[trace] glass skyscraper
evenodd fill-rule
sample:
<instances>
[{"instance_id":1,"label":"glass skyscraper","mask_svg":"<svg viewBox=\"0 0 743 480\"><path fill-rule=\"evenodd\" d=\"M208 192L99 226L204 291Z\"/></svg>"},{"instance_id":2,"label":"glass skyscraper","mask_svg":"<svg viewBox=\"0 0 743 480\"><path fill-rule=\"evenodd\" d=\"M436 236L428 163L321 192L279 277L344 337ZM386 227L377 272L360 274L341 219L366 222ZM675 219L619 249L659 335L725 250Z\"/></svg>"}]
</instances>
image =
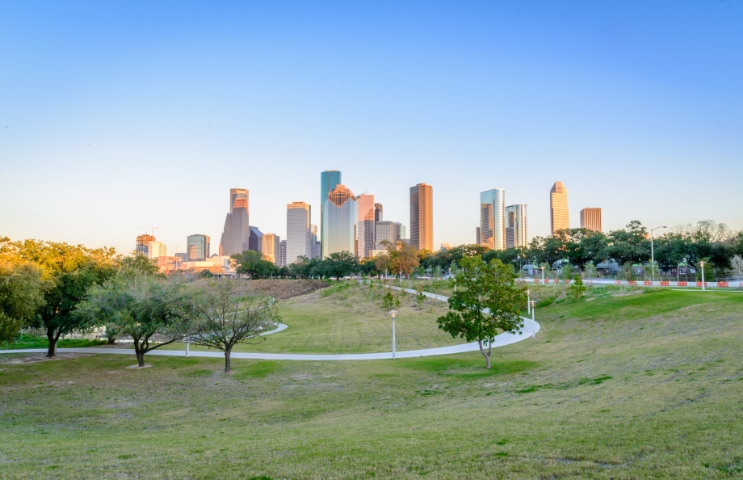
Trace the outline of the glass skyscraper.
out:
<instances>
[{"instance_id":1,"label":"glass skyscraper","mask_svg":"<svg viewBox=\"0 0 743 480\"><path fill-rule=\"evenodd\" d=\"M335 189L337 185L341 184L341 172L336 170L328 170L321 173L321 182L320 223L320 239L324 238L325 234L324 219L324 206L330 192Z\"/></svg>"},{"instance_id":2,"label":"glass skyscraper","mask_svg":"<svg viewBox=\"0 0 743 480\"><path fill-rule=\"evenodd\" d=\"M187 237L187 255L189 261L202 261L207 259L210 255L210 237L202 234L195 234Z\"/></svg>"},{"instance_id":3,"label":"glass skyscraper","mask_svg":"<svg viewBox=\"0 0 743 480\"><path fill-rule=\"evenodd\" d=\"M567 189L561 181L557 181L553 186L550 193L550 208L551 234L554 236L557 231L571 228L569 227L568 193Z\"/></svg>"},{"instance_id":4,"label":"glass skyscraper","mask_svg":"<svg viewBox=\"0 0 743 480\"><path fill-rule=\"evenodd\" d=\"M287 213L286 266L296 262L298 257L303 256L309 258L311 257L311 239L310 224L311 212L310 205L304 202L294 202L287 205Z\"/></svg>"},{"instance_id":5,"label":"glass skyscraper","mask_svg":"<svg viewBox=\"0 0 743 480\"><path fill-rule=\"evenodd\" d=\"M480 244L494 250L502 250L506 248L505 223L505 189L496 188L480 193L480 229L481 239Z\"/></svg>"},{"instance_id":6,"label":"glass skyscraper","mask_svg":"<svg viewBox=\"0 0 743 480\"><path fill-rule=\"evenodd\" d=\"M506 248L525 247L528 245L527 236L527 209L525 204L518 204L505 207L506 219Z\"/></svg>"},{"instance_id":7,"label":"glass skyscraper","mask_svg":"<svg viewBox=\"0 0 743 480\"><path fill-rule=\"evenodd\" d=\"M357 228L357 221L358 215L357 202L352 192L343 185L339 183L329 194L323 205L322 231L321 246L323 259L328 257L331 253L341 252L345 251L354 254L356 250Z\"/></svg>"},{"instance_id":8,"label":"glass skyscraper","mask_svg":"<svg viewBox=\"0 0 743 480\"><path fill-rule=\"evenodd\" d=\"M432 186L424 183L420 183L415 186L410 188L410 244L421 250L433 251L433 211Z\"/></svg>"}]
</instances>

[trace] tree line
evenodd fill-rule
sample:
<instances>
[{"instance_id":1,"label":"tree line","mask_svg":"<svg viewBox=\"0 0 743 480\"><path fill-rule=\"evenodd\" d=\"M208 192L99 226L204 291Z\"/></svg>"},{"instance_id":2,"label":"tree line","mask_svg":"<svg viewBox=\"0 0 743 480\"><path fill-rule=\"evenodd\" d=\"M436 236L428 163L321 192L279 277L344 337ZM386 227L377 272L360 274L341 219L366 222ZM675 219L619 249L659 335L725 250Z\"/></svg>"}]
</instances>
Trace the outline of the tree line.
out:
<instances>
[{"instance_id":1,"label":"tree line","mask_svg":"<svg viewBox=\"0 0 743 480\"><path fill-rule=\"evenodd\" d=\"M22 328L44 329L48 341L47 358L57 355L57 343L62 336L74 332L87 331L104 325L109 342L122 337L131 338L140 368L144 365L145 353L185 338L192 343L222 350L225 355L225 371L230 371L230 354L236 344L255 338L272 327L279 319L274 299L252 293L245 282L238 279L204 279L162 275L154 262L142 256L121 257L112 249L90 249L79 245L31 240L12 242L7 238L0 238L0 341L14 341Z\"/></svg>"}]
</instances>

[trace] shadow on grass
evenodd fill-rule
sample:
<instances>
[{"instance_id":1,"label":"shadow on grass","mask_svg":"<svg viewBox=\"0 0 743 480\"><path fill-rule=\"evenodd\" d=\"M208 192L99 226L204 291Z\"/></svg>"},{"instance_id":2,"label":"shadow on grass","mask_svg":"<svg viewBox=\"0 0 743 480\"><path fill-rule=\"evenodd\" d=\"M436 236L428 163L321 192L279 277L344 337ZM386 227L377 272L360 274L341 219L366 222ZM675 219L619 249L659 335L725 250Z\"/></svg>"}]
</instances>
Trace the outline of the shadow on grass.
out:
<instances>
[{"instance_id":1,"label":"shadow on grass","mask_svg":"<svg viewBox=\"0 0 743 480\"><path fill-rule=\"evenodd\" d=\"M249 365L241 366L234 370L233 377L238 380L242 380L254 378L263 378L269 375L283 370L284 366L281 362L275 361L258 361Z\"/></svg>"}]
</instances>

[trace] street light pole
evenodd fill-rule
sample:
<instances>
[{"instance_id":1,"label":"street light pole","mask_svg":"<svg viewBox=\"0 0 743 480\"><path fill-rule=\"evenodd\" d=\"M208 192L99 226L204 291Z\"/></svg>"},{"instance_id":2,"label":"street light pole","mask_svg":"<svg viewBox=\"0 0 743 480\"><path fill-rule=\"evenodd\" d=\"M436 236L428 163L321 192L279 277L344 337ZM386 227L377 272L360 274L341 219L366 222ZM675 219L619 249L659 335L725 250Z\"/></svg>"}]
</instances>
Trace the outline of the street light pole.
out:
<instances>
[{"instance_id":1,"label":"street light pole","mask_svg":"<svg viewBox=\"0 0 743 480\"><path fill-rule=\"evenodd\" d=\"M702 277L702 289L703 291L706 290L705 287L704 266L704 261L702 261L700 262Z\"/></svg>"},{"instance_id":2,"label":"street light pole","mask_svg":"<svg viewBox=\"0 0 743 480\"><path fill-rule=\"evenodd\" d=\"M531 303L530 294L530 290L527 290L527 313L531 313Z\"/></svg>"},{"instance_id":3,"label":"street light pole","mask_svg":"<svg viewBox=\"0 0 743 480\"><path fill-rule=\"evenodd\" d=\"M668 227L666 226L662 226L651 229L651 279L654 283L654 270L655 266L654 257L654 240L653 231L657 229L664 229Z\"/></svg>"},{"instance_id":4,"label":"street light pole","mask_svg":"<svg viewBox=\"0 0 743 480\"><path fill-rule=\"evenodd\" d=\"M535 338L535 313L534 315L535 305L536 301L532 300L531 303L531 312L532 318L531 318L533 323L532 326L532 338Z\"/></svg>"}]
</instances>

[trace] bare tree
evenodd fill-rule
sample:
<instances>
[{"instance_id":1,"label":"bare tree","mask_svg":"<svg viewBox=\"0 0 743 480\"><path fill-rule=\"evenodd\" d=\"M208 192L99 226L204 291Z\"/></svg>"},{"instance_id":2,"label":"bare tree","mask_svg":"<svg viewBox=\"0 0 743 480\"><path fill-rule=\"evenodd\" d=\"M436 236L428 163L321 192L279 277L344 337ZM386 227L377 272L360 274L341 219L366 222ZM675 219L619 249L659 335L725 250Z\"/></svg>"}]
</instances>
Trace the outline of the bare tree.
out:
<instances>
[{"instance_id":1,"label":"bare tree","mask_svg":"<svg viewBox=\"0 0 743 480\"><path fill-rule=\"evenodd\" d=\"M737 277L743 276L743 259L740 255L735 255L731 260L731 265L734 275Z\"/></svg>"},{"instance_id":2,"label":"bare tree","mask_svg":"<svg viewBox=\"0 0 743 480\"><path fill-rule=\"evenodd\" d=\"M275 298L256 296L247 290L244 283L238 280L222 279L213 279L200 284L192 299L191 311L195 334L189 338L193 344L214 348L223 351L225 356L225 373L229 372L231 351L236 344L256 338L269 327L280 320L275 304Z\"/></svg>"}]
</instances>

